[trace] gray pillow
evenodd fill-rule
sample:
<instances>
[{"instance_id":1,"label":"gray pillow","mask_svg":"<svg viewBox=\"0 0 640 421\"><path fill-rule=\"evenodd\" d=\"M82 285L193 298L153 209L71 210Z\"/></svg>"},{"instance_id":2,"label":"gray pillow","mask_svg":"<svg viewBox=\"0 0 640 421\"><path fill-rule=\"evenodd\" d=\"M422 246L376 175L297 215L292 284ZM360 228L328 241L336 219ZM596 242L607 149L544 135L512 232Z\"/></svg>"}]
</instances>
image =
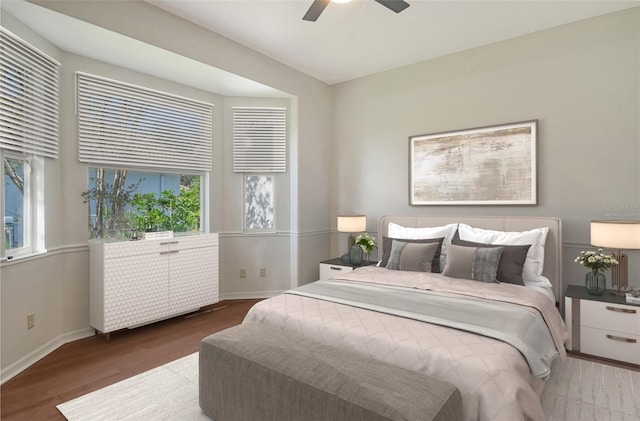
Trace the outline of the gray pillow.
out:
<instances>
[{"instance_id":1,"label":"gray pillow","mask_svg":"<svg viewBox=\"0 0 640 421\"><path fill-rule=\"evenodd\" d=\"M476 280L486 282L498 282L497 277L497 270L501 255L503 252L503 247L496 247L492 248L486 247L469 247L456 245L452 245L446 249L448 250L447 260L443 275L451 277Z\"/></svg>"},{"instance_id":2,"label":"gray pillow","mask_svg":"<svg viewBox=\"0 0 640 421\"><path fill-rule=\"evenodd\" d=\"M430 272L437 273L441 273L440 262L440 258L442 242L444 241L444 237L439 238L425 239L395 239L388 237L383 236L383 245L382 256L381 261L379 265L381 267L386 267L391 253L392 245L392 241L396 240L407 243L416 243L420 244L431 243L438 243L439 245L434 256Z\"/></svg>"},{"instance_id":3,"label":"gray pillow","mask_svg":"<svg viewBox=\"0 0 640 421\"><path fill-rule=\"evenodd\" d=\"M435 254L440 247L440 243L413 243L396 240L392 240L392 246L388 262L386 268L392 270L412 271L421 272L431 272L432 264Z\"/></svg>"},{"instance_id":4,"label":"gray pillow","mask_svg":"<svg viewBox=\"0 0 640 421\"><path fill-rule=\"evenodd\" d=\"M503 247L503 251L498 266L498 270L497 277L498 281L508 283L520 285L524 285L522 276L524 265L528 251L531 245L497 245L473 242L460 239L458 231L457 230L452 240L452 244L456 245L476 247L488 247L492 248L499 247Z\"/></svg>"}]
</instances>

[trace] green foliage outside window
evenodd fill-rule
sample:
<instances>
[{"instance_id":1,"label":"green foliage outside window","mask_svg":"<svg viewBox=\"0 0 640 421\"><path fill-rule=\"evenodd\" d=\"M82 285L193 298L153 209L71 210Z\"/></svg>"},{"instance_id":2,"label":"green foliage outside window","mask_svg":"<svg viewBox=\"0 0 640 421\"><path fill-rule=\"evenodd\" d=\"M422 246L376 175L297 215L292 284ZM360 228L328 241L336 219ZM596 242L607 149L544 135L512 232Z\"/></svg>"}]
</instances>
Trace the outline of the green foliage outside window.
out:
<instances>
[{"instance_id":1,"label":"green foliage outside window","mask_svg":"<svg viewBox=\"0 0 640 421\"><path fill-rule=\"evenodd\" d=\"M153 193L135 194L130 205L136 210L131 214L134 225L140 231L162 231L169 230L177 232L194 231L199 230L200 220L200 188L199 178L188 188L182 187L178 195L168 190L162 191L159 196Z\"/></svg>"},{"instance_id":2,"label":"green foliage outside window","mask_svg":"<svg viewBox=\"0 0 640 421\"><path fill-rule=\"evenodd\" d=\"M175 232L198 231L200 227L200 176L184 175L180 177L180 188L178 193L171 190L165 190L158 193L137 193L136 191L144 179L140 179L135 183L125 186L127 170L115 170L112 184L105 180L105 171L99 167L93 180L94 186L82 194L85 203L89 203L89 217L88 221L90 238L116 238L121 239L138 237L142 232L171 230Z\"/></svg>"}]
</instances>

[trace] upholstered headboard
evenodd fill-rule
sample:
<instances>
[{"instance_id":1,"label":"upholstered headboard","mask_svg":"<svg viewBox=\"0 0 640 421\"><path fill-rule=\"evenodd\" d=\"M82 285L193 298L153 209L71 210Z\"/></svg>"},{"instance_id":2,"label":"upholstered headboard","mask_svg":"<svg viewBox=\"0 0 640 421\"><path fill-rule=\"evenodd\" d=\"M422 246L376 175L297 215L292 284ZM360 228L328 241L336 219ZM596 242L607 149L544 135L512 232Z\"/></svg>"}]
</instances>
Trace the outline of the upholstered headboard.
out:
<instances>
[{"instance_id":1,"label":"upholstered headboard","mask_svg":"<svg viewBox=\"0 0 640 421\"><path fill-rule=\"evenodd\" d=\"M434 227L454 223L462 223L479 228L504 231L525 231L537 228L549 227L549 231L545 247L545 251L543 275L551 282L556 299L560 301L563 293L562 272L562 240L561 219L552 217L512 217L468 216L424 216L390 215L380 217L378 230L379 242L379 250L383 249L382 238L388 236L388 224L392 222L403 226L416 228L425 227Z\"/></svg>"}]
</instances>

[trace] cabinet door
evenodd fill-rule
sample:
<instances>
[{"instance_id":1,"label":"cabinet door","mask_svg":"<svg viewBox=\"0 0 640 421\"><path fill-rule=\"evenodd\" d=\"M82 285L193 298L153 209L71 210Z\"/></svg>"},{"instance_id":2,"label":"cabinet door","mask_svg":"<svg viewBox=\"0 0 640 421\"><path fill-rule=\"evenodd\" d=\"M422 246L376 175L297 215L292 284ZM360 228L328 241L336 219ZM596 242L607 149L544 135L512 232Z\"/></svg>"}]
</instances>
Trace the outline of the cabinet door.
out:
<instances>
[{"instance_id":1,"label":"cabinet door","mask_svg":"<svg viewBox=\"0 0 640 421\"><path fill-rule=\"evenodd\" d=\"M218 244L214 246L179 250L170 254L170 293L169 300L170 312L173 314L195 310L203 306L218 302Z\"/></svg>"},{"instance_id":2,"label":"cabinet door","mask_svg":"<svg viewBox=\"0 0 640 421\"><path fill-rule=\"evenodd\" d=\"M169 281L168 276L169 256L156 253L106 259L104 266L104 332L110 332L118 329L136 326L166 317L168 313Z\"/></svg>"}]
</instances>

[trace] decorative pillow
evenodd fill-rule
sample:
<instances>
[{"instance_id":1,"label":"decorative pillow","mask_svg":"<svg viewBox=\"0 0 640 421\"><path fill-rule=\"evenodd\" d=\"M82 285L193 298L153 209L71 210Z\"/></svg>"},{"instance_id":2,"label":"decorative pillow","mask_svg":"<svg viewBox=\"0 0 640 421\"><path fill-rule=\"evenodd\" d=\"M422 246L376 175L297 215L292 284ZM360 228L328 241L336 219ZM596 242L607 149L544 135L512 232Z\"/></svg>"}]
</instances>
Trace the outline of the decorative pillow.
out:
<instances>
[{"instance_id":1,"label":"decorative pillow","mask_svg":"<svg viewBox=\"0 0 640 421\"><path fill-rule=\"evenodd\" d=\"M392 246L388 262L386 266L386 269L407 271L426 272L431 272L434 257L440 246L441 242L419 243L392 240Z\"/></svg>"},{"instance_id":2,"label":"decorative pillow","mask_svg":"<svg viewBox=\"0 0 640 421\"><path fill-rule=\"evenodd\" d=\"M503 247L488 248L486 247L468 247L451 244L449 250L449 254L443 275L458 278L471 279L486 282L498 282L497 277L497 270L500 258L503 251Z\"/></svg>"},{"instance_id":3,"label":"decorative pillow","mask_svg":"<svg viewBox=\"0 0 640 421\"><path fill-rule=\"evenodd\" d=\"M392 238L404 240L410 239L414 240L421 239L427 239L444 237L441 249L439 261L439 267L444 268L446 262L447 248L450 243L452 238L456 231L458 224L448 224L443 226L433 227L422 227L418 228L410 227L406 227L393 223L389 223L388 228L388 236Z\"/></svg>"},{"instance_id":4,"label":"decorative pillow","mask_svg":"<svg viewBox=\"0 0 640 421\"><path fill-rule=\"evenodd\" d=\"M465 224L459 224L458 229L460 240L469 241L498 245L530 245L525 262L522 275L524 281L536 282L540 284L551 285L549 281L545 277L541 276L543 270L546 239L549 231L548 227L532 229L532 230L520 232L512 232L488 230L479 228L475 228Z\"/></svg>"},{"instance_id":5,"label":"decorative pillow","mask_svg":"<svg viewBox=\"0 0 640 421\"><path fill-rule=\"evenodd\" d=\"M457 230L452 240L452 244L457 245L471 247L487 247L492 248L499 247L503 247L503 251L498 265L497 274L498 281L520 285L525 285L522 278L523 269L524 265L530 245L522 245L512 246L508 245L502 246L468 241L460 240Z\"/></svg>"},{"instance_id":6,"label":"decorative pillow","mask_svg":"<svg viewBox=\"0 0 640 421\"><path fill-rule=\"evenodd\" d=\"M438 243L438 246L433 258L431 267L429 272L437 273L441 273L440 259L441 249L444 238L442 237L440 238L432 238L416 240L400 239L402 241L408 243L416 243L420 244L431 243ZM393 241L398 240L396 239L383 236L382 257L381 261L378 265L382 267L386 267L388 263L392 248Z\"/></svg>"}]
</instances>

